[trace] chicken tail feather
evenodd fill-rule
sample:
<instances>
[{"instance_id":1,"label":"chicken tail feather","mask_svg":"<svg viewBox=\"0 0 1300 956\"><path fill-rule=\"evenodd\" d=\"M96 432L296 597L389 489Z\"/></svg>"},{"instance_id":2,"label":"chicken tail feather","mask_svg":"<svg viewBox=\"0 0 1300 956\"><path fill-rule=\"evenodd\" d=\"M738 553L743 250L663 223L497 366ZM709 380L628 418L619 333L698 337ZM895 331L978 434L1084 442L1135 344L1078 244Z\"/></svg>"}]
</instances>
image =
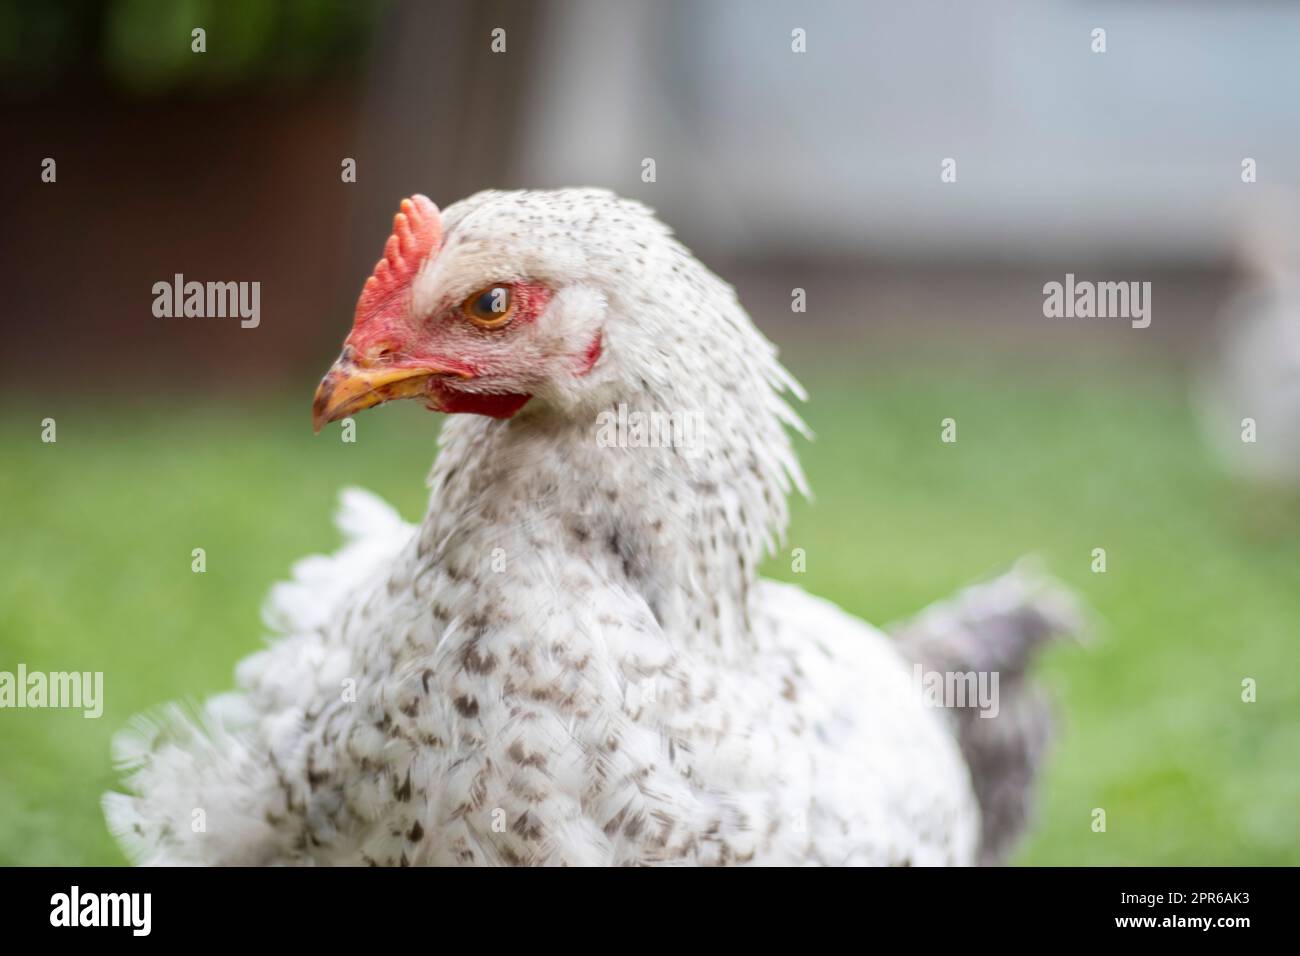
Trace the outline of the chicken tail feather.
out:
<instances>
[{"instance_id":1,"label":"chicken tail feather","mask_svg":"<svg viewBox=\"0 0 1300 956\"><path fill-rule=\"evenodd\" d=\"M1032 817L1034 781L1053 737L1053 715L1049 695L1032 681L1026 670L1039 647L1064 639L1081 639L1088 618L1081 602L1068 590L1045 574L1034 559L1022 559L1008 573L967 588L891 629L905 655L932 688L979 688L981 692L959 693L956 700L942 700L952 718L960 749L968 766L981 817L980 865L994 865L1005 861Z\"/></svg>"}]
</instances>

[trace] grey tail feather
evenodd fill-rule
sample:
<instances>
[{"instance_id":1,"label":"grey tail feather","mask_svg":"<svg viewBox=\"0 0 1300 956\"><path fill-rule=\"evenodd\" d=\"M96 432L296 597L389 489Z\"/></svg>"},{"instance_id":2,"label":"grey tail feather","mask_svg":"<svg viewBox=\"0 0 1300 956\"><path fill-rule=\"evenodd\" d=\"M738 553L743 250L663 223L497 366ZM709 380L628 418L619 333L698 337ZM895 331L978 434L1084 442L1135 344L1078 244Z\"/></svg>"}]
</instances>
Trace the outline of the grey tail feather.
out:
<instances>
[{"instance_id":1,"label":"grey tail feather","mask_svg":"<svg viewBox=\"0 0 1300 956\"><path fill-rule=\"evenodd\" d=\"M1074 595L1042 572L1034 559L1021 559L1008 573L968 588L891 629L908 659L932 672L998 674L996 717L981 716L977 700L964 707L950 707L960 748L968 766L981 815L980 865L994 865L1005 861L1032 817L1034 780L1053 736L1052 706L1046 692L1032 682L1026 670L1037 649L1057 638L1081 638L1087 618L1082 605Z\"/></svg>"}]
</instances>

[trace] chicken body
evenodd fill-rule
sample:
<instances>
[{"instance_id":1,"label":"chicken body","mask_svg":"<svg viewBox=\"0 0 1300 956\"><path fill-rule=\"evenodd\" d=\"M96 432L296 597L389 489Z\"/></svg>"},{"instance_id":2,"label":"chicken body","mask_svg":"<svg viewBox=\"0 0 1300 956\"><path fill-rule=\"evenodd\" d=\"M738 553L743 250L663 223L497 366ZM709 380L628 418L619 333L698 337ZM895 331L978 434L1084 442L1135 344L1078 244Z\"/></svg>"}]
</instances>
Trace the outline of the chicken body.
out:
<instances>
[{"instance_id":1,"label":"chicken body","mask_svg":"<svg viewBox=\"0 0 1300 956\"><path fill-rule=\"evenodd\" d=\"M109 823L137 862L215 864L965 864L976 860L980 810L951 725L916 693L911 664L882 633L795 587L759 579L756 566L785 534L787 493L804 483L786 431L803 427L781 395L798 389L727 287L690 255L646 209L599 190L483 194L445 210L442 252L420 274L419 283L465 290L504 275L544 280L555 289L529 348L538 368L563 366L541 335L563 333L581 355L594 329L602 346L592 367L511 384L533 397L513 418L453 415L443 427L426 516L414 527L364 491L346 492L340 522L348 542L336 556L307 558L271 595L267 616L281 637L237 668L238 692L212 700L197 718L174 709L138 724L117 741L132 793L106 796ZM690 446L602 438L602 416L622 404L633 412L691 417Z\"/></svg>"}]
</instances>

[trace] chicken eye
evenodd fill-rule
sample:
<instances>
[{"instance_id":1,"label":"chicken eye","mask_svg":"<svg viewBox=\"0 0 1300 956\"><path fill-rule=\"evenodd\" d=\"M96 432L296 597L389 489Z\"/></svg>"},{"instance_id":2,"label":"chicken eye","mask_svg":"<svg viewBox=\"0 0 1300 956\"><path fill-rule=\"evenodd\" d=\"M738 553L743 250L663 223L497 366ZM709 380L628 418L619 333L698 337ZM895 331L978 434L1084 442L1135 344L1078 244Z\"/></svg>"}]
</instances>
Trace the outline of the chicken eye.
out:
<instances>
[{"instance_id":1,"label":"chicken eye","mask_svg":"<svg viewBox=\"0 0 1300 956\"><path fill-rule=\"evenodd\" d=\"M462 305L462 311L469 320L481 328L498 328L507 324L511 319L514 306L510 288L505 285L494 285L476 292L467 298Z\"/></svg>"}]
</instances>

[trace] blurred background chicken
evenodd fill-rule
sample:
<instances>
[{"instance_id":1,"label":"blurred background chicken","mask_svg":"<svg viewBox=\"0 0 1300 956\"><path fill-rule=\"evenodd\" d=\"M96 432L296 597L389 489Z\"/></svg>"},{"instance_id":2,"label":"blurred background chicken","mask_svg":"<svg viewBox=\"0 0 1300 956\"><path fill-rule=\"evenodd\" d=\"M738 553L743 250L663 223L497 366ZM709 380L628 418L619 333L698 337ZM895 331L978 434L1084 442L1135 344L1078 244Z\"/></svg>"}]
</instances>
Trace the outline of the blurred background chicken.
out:
<instances>
[{"instance_id":1,"label":"blurred background chicken","mask_svg":"<svg viewBox=\"0 0 1300 956\"><path fill-rule=\"evenodd\" d=\"M1284 486L1300 483L1300 201L1295 193L1279 187L1262 187L1260 197L1244 205L1238 229L1237 261L1240 274L1236 289L1220 310L1194 396L1201 411L1206 439L1229 471L1256 484Z\"/></svg>"}]
</instances>

